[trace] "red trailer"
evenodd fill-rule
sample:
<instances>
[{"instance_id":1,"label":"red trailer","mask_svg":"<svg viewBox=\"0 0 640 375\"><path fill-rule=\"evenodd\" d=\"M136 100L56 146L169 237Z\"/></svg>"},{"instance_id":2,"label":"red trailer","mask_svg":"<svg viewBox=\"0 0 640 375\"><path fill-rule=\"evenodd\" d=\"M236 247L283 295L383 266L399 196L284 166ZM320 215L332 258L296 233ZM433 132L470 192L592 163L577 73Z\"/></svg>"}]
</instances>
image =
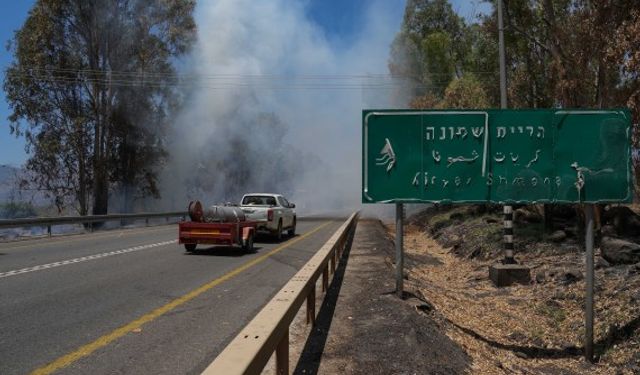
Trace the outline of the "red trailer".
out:
<instances>
[{"instance_id":1,"label":"red trailer","mask_svg":"<svg viewBox=\"0 0 640 375\"><path fill-rule=\"evenodd\" d=\"M198 244L226 245L231 246L238 245L245 251L249 252L253 251L253 245L257 222L244 220L244 217L226 221L214 222L206 222L201 203L196 201L189 204L189 212L191 221L184 221L179 223L179 244L183 244L188 252L193 252Z\"/></svg>"}]
</instances>

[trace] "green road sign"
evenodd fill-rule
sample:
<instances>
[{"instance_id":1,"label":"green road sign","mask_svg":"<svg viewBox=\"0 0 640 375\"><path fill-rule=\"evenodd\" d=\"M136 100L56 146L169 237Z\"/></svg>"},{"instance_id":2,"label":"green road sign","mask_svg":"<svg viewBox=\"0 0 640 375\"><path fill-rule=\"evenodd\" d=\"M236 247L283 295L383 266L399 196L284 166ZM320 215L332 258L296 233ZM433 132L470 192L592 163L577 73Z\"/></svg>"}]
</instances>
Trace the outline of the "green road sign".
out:
<instances>
[{"instance_id":1,"label":"green road sign","mask_svg":"<svg viewBox=\"0 0 640 375\"><path fill-rule=\"evenodd\" d=\"M469 203L577 203L631 202L630 114L627 109L601 110L493 110L363 110L363 203L408 203L412 202Z\"/></svg>"}]
</instances>

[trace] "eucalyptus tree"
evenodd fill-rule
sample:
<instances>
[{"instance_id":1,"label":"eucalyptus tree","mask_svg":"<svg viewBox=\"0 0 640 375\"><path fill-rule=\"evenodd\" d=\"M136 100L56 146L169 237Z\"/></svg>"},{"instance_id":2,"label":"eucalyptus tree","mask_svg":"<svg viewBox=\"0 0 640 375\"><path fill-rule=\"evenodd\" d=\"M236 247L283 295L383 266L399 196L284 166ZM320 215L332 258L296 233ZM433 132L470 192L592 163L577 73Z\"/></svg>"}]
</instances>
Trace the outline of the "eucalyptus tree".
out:
<instances>
[{"instance_id":1,"label":"eucalyptus tree","mask_svg":"<svg viewBox=\"0 0 640 375\"><path fill-rule=\"evenodd\" d=\"M393 76L401 78L413 86L412 96L430 96L441 97L449 83L455 78L460 77L464 59L469 50L466 35L467 28L463 19L456 14L448 0L408 0L406 7L402 26L391 47L391 54L389 62L389 68Z\"/></svg>"},{"instance_id":2,"label":"eucalyptus tree","mask_svg":"<svg viewBox=\"0 0 640 375\"><path fill-rule=\"evenodd\" d=\"M195 39L195 24L193 18L195 0L37 0L22 27L17 31L9 46L14 58L5 75L4 88L12 112L9 118L12 133L25 137L29 158L26 165L33 184L42 189L61 207L72 202L80 214L105 214L108 209L110 192L131 189L142 195L157 195L156 174L166 154L163 136L171 114L179 104L180 93L174 65L177 58L189 51Z\"/></svg>"}]
</instances>

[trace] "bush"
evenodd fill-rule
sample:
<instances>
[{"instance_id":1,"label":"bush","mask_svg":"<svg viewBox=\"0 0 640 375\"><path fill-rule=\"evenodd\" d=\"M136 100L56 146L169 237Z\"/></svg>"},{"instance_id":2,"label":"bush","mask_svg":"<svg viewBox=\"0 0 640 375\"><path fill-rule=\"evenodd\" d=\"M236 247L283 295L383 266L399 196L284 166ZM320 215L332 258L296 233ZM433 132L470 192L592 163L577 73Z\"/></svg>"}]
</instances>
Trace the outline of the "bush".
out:
<instances>
[{"instance_id":1,"label":"bush","mask_svg":"<svg viewBox=\"0 0 640 375\"><path fill-rule=\"evenodd\" d=\"M9 203L0 204L0 218L9 219L32 217L37 216L37 212L33 206L30 202L7 202Z\"/></svg>"}]
</instances>

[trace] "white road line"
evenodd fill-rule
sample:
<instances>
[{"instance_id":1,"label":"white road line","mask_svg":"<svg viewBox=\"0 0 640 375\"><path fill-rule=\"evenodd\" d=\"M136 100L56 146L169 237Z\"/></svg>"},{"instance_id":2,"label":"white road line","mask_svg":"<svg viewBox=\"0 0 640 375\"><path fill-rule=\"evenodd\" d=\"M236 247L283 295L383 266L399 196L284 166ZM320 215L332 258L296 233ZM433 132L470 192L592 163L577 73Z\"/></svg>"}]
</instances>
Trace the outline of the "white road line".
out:
<instances>
[{"instance_id":1,"label":"white road line","mask_svg":"<svg viewBox=\"0 0 640 375\"><path fill-rule=\"evenodd\" d=\"M161 246L172 244L177 242L177 240L166 241L152 244L137 246L104 253L86 256L78 258L60 261L21 269L8 271L4 272L0 272L0 278L3 278L17 275L27 273L48 269L66 265L78 263L93 260L107 257L115 255L119 255Z\"/></svg>"}]
</instances>

